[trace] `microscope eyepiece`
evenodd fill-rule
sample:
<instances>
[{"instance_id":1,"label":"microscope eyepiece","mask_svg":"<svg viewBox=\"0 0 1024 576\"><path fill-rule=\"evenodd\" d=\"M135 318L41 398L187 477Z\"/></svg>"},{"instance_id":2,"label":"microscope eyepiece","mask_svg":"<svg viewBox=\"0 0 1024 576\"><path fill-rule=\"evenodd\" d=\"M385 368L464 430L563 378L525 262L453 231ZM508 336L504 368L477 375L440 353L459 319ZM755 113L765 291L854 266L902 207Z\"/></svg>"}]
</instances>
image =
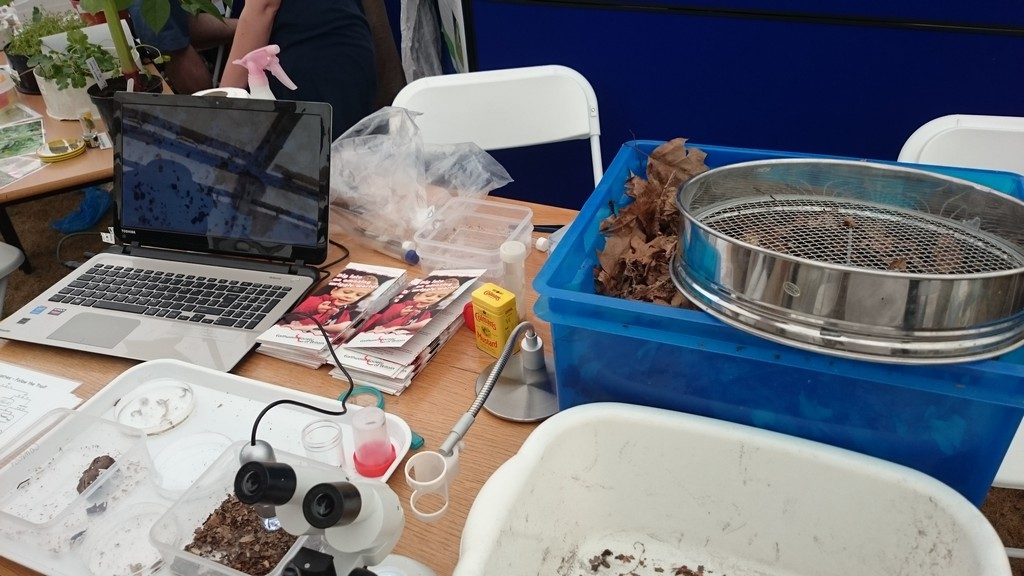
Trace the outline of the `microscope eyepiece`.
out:
<instances>
[{"instance_id":1,"label":"microscope eyepiece","mask_svg":"<svg viewBox=\"0 0 1024 576\"><path fill-rule=\"evenodd\" d=\"M303 499L302 510L306 521L315 528L326 529L334 526L351 524L358 516L362 507L361 496L358 488L350 482L319 483L308 491Z\"/></svg>"},{"instance_id":2,"label":"microscope eyepiece","mask_svg":"<svg viewBox=\"0 0 1024 576\"><path fill-rule=\"evenodd\" d=\"M242 465L235 477L234 486L235 495L243 503L252 505L259 504L283 505L291 499L296 489L296 475L294 469L289 465L282 463L251 461Z\"/></svg>"}]
</instances>

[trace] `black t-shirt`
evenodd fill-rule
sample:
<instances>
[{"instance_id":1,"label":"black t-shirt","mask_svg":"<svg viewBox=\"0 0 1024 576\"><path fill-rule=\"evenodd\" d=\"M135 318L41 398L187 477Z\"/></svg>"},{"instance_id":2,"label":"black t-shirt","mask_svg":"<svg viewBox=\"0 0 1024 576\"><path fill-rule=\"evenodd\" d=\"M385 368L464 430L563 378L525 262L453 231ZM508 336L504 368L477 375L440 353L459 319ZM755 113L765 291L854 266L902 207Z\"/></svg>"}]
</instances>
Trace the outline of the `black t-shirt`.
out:
<instances>
[{"instance_id":1,"label":"black t-shirt","mask_svg":"<svg viewBox=\"0 0 1024 576\"><path fill-rule=\"evenodd\" d=\"M328 102L333 108L332 130L334 139L372 111L372 105L376 89L376 74L372 37L360 0L282 0L271 31L270 44L279 44L281 51L278 57L285 72L299 88L294 91L287 89L272 77L270 81L271 88L277 99Z\"/></svg>"}]
</instances>

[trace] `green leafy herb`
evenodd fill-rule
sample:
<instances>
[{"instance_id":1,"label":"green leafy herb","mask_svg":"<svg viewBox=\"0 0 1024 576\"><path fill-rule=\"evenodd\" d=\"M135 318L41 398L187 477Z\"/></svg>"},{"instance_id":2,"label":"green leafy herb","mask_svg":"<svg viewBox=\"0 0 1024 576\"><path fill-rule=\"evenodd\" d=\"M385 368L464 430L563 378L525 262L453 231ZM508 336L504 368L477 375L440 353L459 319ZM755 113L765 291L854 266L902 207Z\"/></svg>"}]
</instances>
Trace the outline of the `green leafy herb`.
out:
<instances>
[{"instance_id":1,"label":"green leafy herb","mask_svg":"<svg viewBox=\"0 0 1024 576\"><path fill-rule=\"evenodd\" d=\"M41 52L41 38L55 34L84 28L84 23L75 12L54 13L42 12L37 7L33 11L32 21L23 25L13 37L7 49L8 53L31 57Z\"/></svg>"},{"instance_id":2,"label":"green leafy herb","mask_svg":"<svg viewBox=\"0 0 1024 576\"><path fill-rule=\"evenodd\" d=\"M98 45L89 42L87 35L81 30L73 30L67 33L68 44L64 51L55 51L39 54L30 58L28 64L34 66L37 75L55 82L60 89L75 88L84 88L92 78L87 62L90 58L94 58L101 71L105 73L117 71L120 65L117 58Z\"/></svg>"}]
</instances>

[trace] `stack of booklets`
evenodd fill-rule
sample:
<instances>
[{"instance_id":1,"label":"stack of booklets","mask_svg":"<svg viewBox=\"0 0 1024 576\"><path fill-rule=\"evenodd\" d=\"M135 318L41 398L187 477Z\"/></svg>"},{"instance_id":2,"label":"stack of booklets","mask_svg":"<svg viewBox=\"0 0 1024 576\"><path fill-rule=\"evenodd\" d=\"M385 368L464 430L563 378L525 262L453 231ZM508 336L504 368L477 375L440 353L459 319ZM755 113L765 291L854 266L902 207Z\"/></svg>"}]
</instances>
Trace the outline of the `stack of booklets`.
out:
<instances>
[{"instance_id":1,"label":"stack of booklets","mask_svg":"<svg viewBox=\"0 0 1024 576\"><path fill-rule=\"evenodd\" d=\"M397 395L404 391L435 353L452 337L463 324L462 310L471 297L471 287L486 270L436 270L424 278L411 280L388 306L368 319L356 333L342 345L335 348L339 359L357 385L368 385L387 393ZM344 380L346 375L336 366L331 375Z\"/></svg>"},{"instance_id":2,"label":"stack of booklets","mask_svg":"<svg viewBox=\"0 0 1024 576\"><path fill-rule=\"evenodd\" d=\"M404 269L356 263L350 263L325 285L317 289L301 301L275 325L259 336L257 352L313 368L321 367L330 355L328 347L339 344L358 331L365 321L383 308L406 284L406 273ZM316 322L320 322L331 341L326 340Z\"/></svg>"}]
</instances>

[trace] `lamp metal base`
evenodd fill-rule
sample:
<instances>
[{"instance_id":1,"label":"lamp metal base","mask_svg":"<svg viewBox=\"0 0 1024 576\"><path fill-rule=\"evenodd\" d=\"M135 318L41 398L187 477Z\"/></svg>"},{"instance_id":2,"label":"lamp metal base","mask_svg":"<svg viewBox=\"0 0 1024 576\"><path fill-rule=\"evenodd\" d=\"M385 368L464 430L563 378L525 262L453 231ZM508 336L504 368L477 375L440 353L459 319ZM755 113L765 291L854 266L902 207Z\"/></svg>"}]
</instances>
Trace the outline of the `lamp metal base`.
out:
<instances>
[{"instance_id":1,"label":"lamp metal base","mask_svg":"<svg viewBox=\"0 0 1024 576\"><path fill-rule=\"evenodd\" d=\"M484 406L487 411L500 418L521 422L534 422L542 420L558 412L558 403L554 385L555 381L551 358L545 357L545 370L524 370L521 359L521 355L517 354L509 360L492 389ZM478 378L475 389L478 394L497 362L489 365Z\"/></svg>"}]
</instances>

